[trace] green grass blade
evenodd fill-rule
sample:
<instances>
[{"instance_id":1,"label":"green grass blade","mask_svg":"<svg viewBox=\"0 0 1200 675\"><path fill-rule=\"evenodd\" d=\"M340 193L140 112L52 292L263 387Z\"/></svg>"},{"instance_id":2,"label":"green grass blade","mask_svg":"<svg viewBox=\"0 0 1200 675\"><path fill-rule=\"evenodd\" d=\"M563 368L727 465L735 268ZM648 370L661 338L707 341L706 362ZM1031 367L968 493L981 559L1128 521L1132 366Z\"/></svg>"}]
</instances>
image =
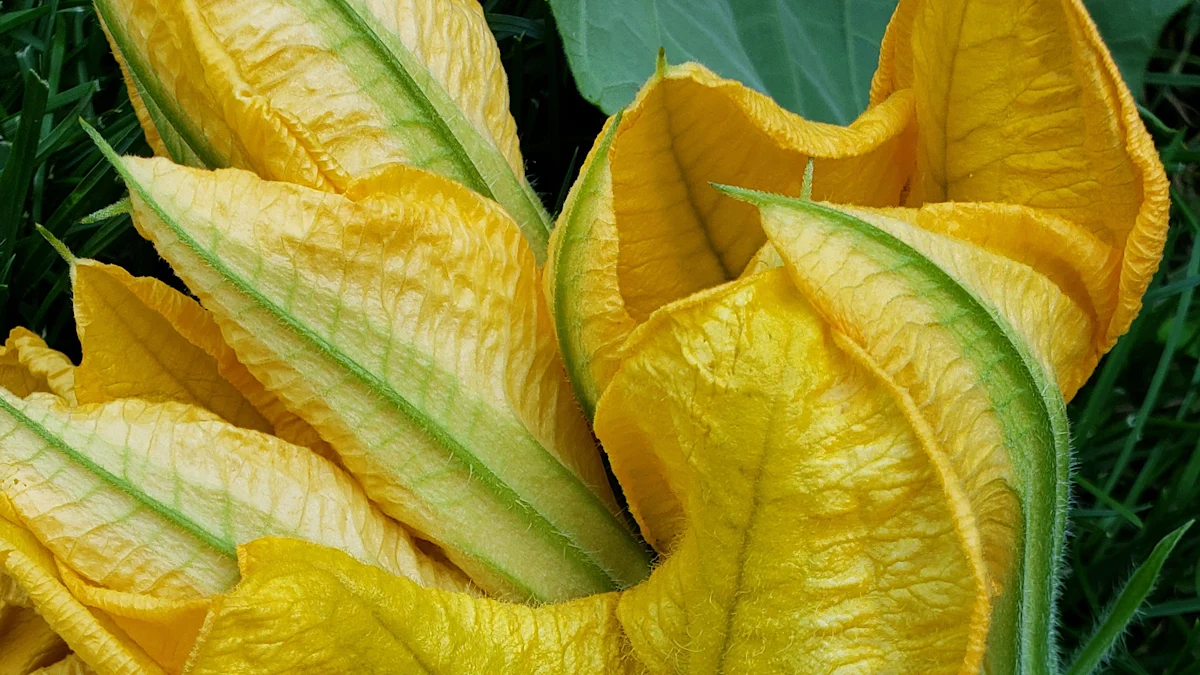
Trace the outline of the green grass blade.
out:
<instances>
[{"instance_id":1,"label":"green grass blade","mask_svg":"<svg viewBox=\"0 0 1200 675\"><path fill-rule=\"evenodd\" d=\"M20 122L10 153L0 174L0 264L6 264L12 256L29 184L33 176L35 166L34 161L40 137L41 126L49 93L48 84L31 70L25 70L23 74L24 84L24 96Z\"/></svg>"},{"instance_id":2,"label":"green grass blade","mask_svg":"<svg viewBox=\"0 0 1200 675\"><path fill-rule=\"evenodd\" d=\"M1073 662L1066 672L1067 675L1087 675L1094 672L1104 662L1128 626L1134 621L1143 602L1155 586L1159 573L1171 552L1195 521L1189 521L1162 539L1155 547L1148 559L1133 574L1091 637L1075 657Z\"/></svg>"}]
</instances>

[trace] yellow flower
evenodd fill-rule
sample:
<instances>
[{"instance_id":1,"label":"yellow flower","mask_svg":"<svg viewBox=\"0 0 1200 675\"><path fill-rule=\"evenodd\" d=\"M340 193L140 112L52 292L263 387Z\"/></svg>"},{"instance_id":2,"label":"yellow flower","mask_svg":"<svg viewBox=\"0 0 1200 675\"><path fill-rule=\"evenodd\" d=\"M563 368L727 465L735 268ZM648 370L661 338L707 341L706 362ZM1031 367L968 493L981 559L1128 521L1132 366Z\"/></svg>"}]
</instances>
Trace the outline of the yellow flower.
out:
<instances>
[{"instance_id":1,"label":"yellow flower","mask_svg":"<svg viewBox=\"0 0 1200 675\"><path fill-rule=\"evenodd\" d=\"M165 159L120 158L98 141L130 189L132 219L202 304L159 283L68 254L84 361L76 368L28 332L16 331L0 353L0 586L31 637L18 659L61 657L104 673L420 671L434 673L1056 673L1054 595L1065 534L1069 464L1065 404L1132 320L1161 253L1168 210L1164 175L1123 83L1078 0L902 0L886 35L869 109L848 128L808 122L697 65L662 66L631 106L602 131L557 223L543 274L541 208L523 180L494 47L476 5L458 0L254 0L184 0L166 4L102 0L97 3L153 146ZM612 495L591 431L600 439L642 536L661 555L654 568Z\"/></svg>"},{"instance_id":2,"label":"yellow flower","mask_svg":"<svg viewBox=\"0 0 1200 675\"><path fill-rule=\"evenodd\" d=\"M396 0L388 3L359 0L259 0L250 8L242 0L98 0L95 6L126 77L131 98L154 152L184 165L212 168L235 167L256 171L261 177L341 192L353 181L388 163L400 162L447 176L500 203L516 219L539 261L543 258L551 222L526 180L514 122L509 112L507 83L497 45L475 0Z\"/></svg>"},{"instance_id":3,"label":"yellow flower","mask_svg":"<svg viewBox=\"0 0 1200 675\"><path fill-rule=\"evenodd\" d=\"M767 240L755 209L719 193L710 183L720 183L798 196L806 161L815 159L814 199L833 203L886 209L879 213L964 241L1027 266L1053 282L1063 297L1053 302L1079 316L1080 325L1061 329L1056 312L1015 324L1051 368L1066 399L1074 395L1100 358L1129 327L1161 254L1168 208L1167 184L1159 161L1128 92L1082 5L1074 0L904 0L886 34L869 110L847 128L809 122L785 111L764 96L692 64L661 68L626 112L598 140L556 226L546 279L565 359L585 408L592 409L620 360L618 349L632 330L657 309L691 293L737 278ZM1040 303L1022 301L1021 311L1038 310Z\"/></svg>"}]
</instances>

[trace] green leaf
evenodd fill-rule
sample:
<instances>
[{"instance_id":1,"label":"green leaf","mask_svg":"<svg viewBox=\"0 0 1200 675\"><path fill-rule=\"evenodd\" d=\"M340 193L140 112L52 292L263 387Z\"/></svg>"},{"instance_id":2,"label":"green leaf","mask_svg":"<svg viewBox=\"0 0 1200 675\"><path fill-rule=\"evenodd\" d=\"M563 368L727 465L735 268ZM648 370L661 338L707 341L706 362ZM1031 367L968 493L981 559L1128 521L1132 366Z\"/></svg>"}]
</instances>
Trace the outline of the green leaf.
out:
<instances>
[{"instance_id":1,"label":"green leaf","mask_svg":"<svg viewBox=\"0 0 1200 675\"><path fill-rule=\"evenodd\" d=\"M877 64L879 44L897 0L833 0L817 3L800 0L612 0L603 3L572 0L549 0L578 87L582 95L610 115L626 106L654 70L657 51L663 47L670 62L698 61L718 73L772 96L783 107L819 122L849 123L865 108L871 79ZM1084 0L1131 91L1140 99L1145 73L1163 27L1190 0Z\"/></svg>"},{"instance_id":2,"label":"green leaf","mask_svg":"<svg viewBox=\"0 0 1200 675\"><path fill-rule=\"evenodd\" d=\"M1067 675L1086 675L1095 671L1106 658L1130 623L1135 619L1143 602L1155 586L1158 575L1169 555L1194 521L1189 521L1163 538L1155 547L1147 560L1133 574L1104 618L1100 622L1095 632L1076 656L1073 663L1067 671Z\"/></svg>"},{"instance_id":3,"label":"green leaf","mask_svg":"<svg viewBox=\"0 0 1200 675\"><path fill-rule=\"evenodd\" d=\"M12 148L0 173L0 243L0 265L6 264L12 255L21 215L27 198L27 191L34 172L34 158L37 151L41 126L47 101L49 89L47 83L31 70L25 70L23 74L24 86L23 108Z\"/></svg>"},{"instance_id":4,"label":"green leaf","mask_svg":"<svg viewBox=\"0 0 1200 675\"><path fill-rule=\"evenodd\" d=\"M606 2L580 2L576 0L549 0L580 92L610 115L629 103L642 83L654 72L657 50L664 48L669 62L697 61L725 77L735 79L771 96L784 107L818 121L844 123L851 121L866 106L871 78L877 64L879 44L897 0L828 0L821 2L798 0L653 0L610 0Z\"/></svg>"},{"instance_id":5,"label":"green leaf","mask_svg":"<svg viewBox=\"0 0 1200 675\"><path fill-rule=\"evenodd\" d=\"M1128 86L1137 98L1142 98L1143 79L1151 56L1155 49L1164 26L1173 15L1188 4L1190 0L1085 0L1084 3L1105 40Z\"/></svg>"}]
</instances>

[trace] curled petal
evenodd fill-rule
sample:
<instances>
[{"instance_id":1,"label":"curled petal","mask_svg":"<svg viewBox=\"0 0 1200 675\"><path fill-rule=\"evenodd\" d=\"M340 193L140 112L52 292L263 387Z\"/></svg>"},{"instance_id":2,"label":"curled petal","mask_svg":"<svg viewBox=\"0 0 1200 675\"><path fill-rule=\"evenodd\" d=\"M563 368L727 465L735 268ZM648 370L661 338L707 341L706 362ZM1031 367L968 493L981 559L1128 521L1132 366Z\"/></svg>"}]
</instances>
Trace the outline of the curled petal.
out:
<instances>
[{"instance_id":1,"label":"curled petal","mask_svg":"<svg viewBox=\"0 0 1200 675\"><path fill-rule=\"evenodd\" d=\"M97 7L124 72L138 114L157 153L191 166L248 168L268 180L280 180L338 192L383 165L400 162L447 176L502 204L515 217L539 261L544 257L550 222L537 195L526 182L499 52L480 5L470 0L307 0L299 3L276 0L257 1L250 11L238 0L182 0L166 4L137 0L99 0Z\"/></svg>"},{"instance_id":2,"label":"curled petal","mask_svg":"<svg viewBox=\"0 0 1200 675\"><path fill-rule=\"evenodd\" d=\"M636 583L648 572L648 556L617 510L594 442L565 381L541 293L540 272L515 223L493 203L438 175L396 164L356 181L343 196L260 178L243 171L206 172L176 166L165 160L110 157L131 189L135 223L213 313L232 349L253 374L326 438L376 503L438 544L486 590L512 597L560 600Z\"/></svg>"},{"instance_id":3,"label":"curled petal","mask_svg":"<svg viewBox=\"0 0 1200 675\"><path fill-rule=\"evenodd\" d=\"M122 398L139 398L152 401L177 401L203 407L239 427L272 433L287 441L310 448L328 459L336 455L311 427L287 410L283 403L261 385L237 359L211 315L195 301L154 278L134 277L120 267L85 259L73 259L71 265L74 310L83 358L76 375L79 403L103 403Z\"/></svg>"},{"instance_id":4,"label":"curled petal","mask_svg":"<svg viewBox=\"0 0 1200 675\"><path fill-rule=\"evenodd\" d=\"M978 524L953 468L935 440L912 423L883 381L851 355L781 270L770 270L664 307L633 333L626 358L599 403L595 425L644 530L669 556L648 581L624 593L617 611L637 656L651 673L732 672L840 672L957 673L978 671L989 626L990 596ZM662 478L661 492L644 491L638 476L653 472Z\"/></svg>"},{"instance_id":5,"label":"curled petal","mask_svg":"<svg viewBox=\"0 0 1200 675\"><path fill-rule=\"evenodd\" d=\"M41 337L22 327L12 328L5 343L0 346L0 386L19 397L24 397L35 392L53 393L70 402L75 402L75 367L66 356L48 347Z\"/></svg>"},{"instance_id":6,"label":"curled petal","mask_svg":"<svg viewBox=\"0 0 1200 675\"><path fill-rule=\"evenodd\" d=\"M733 81L722 79L697 64L661 68L619 120L611 120L589 157L561 215L552 240L551 265L545 282L556 312L558 336L570 372L587 410L593 408L616 364L614 349L659 306L737 277L765 240L756 210L718 193L709 183L724 182L798 196L808 160L814 157L816 166L813 194L822 199L871 206L897 205L913 164L912 100L899 94L845 127L807 121L778 107L771 99Z\"/></svg>"},{"instance_id":7,"label":"curled petal","mask_svg":"<svg viewBox=\"0 0 1200 675\"><path fill-rule=\"evenodd\" d=\"M1092 238L1106 248L1113 264L1094 290L1104 291L1094 349L1104 354L1127 329L1140 309L1142 296L1159 263L1165 238L1169 206L1168 187L1158 155L1116 66L1080 0L954 0L950 1L902 0L889 26L872 92L872 102L879 106L895 93L907 90L915 97L918 134L917 169L907 203L914 207L929 202L997 202L1033 207L1083 229L1070 239ZM1031 248L1047 243L1035 224L1020 227ZM1090 276L1093 253L1085 244L1078 249L1084 263L1077 275Z\"/></svg>"},{"instance_id":8,"label":"curled petal","mask_svg":"<svg viewBox=\"0 0 1200 675\"><path fill-rule=\"evenodd\" d=\"M536 608L428 589L368 567L339 552L292 540L262 539L239 550L243 579L236 589L216 600L188 670L195 675L253 672L326 673L337 672L419 672L437 675L468 673L520 673L534 675L605 673L621 675L639 672L627 657L628 649L615 614L618 595L611 593Z\"/></svg>"},{"instance_id":9,"label":"curled petal","mask_svg":"<svg viewBox=\"0 0 1200 675\"><path fill-rule=\"evenodd\" d=\"M139 647L102 613L94 614L70 593L58 575L54 558L29 531L5 517L0 517L0 571L10 577L28 597L30 603L49 627L83 662L100 675L164 675L164 671Z\"/></svg>"}]
</instances>

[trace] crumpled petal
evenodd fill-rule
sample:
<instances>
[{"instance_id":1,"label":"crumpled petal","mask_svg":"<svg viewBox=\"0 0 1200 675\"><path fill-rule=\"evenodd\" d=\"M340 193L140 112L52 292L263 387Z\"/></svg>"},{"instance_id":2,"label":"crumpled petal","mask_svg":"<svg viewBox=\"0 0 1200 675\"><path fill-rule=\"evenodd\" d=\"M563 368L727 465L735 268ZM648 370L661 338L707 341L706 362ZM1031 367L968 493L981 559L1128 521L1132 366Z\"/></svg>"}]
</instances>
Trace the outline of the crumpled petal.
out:
<instances>
[{"instance_id":1,"label":"crumpled petal","mask_svg":"<svg viewBox=\"0 0 1200 675\"><path fill-rule=\"evenodd\" d=\"M205 410L172 402L154 403L133 399L69 408L44 393L22 400L0 391L0 488L23 523L70 568L92 582L119 592L147 594L166 600L192 600L225 591L236 581L235 546L262 536L286 534L337 546L367 563L434 585L444 578L435 564L418 551L407 532L378 512L348 476L323 459L272 436L234 427Z\"/></svg>"},{"instance_id":2,"label":"crumpled petal","mask_svg":"<svg viewBox=\"0 0 1200 675\"><path fill-rule=\"evenodd\" d=\"M496 44L480 6L471 0L322 0L286 1L182 0L165 4L136 0L100 0L97 7L124 68L143 125L149 122L156 151L183 163L218 168L229 166L253 170L264 178L342 192L352 179L397 161L445 175L502 204L517 220L540 261L544 254L551 221L525 178L514 122L509 111L507 85Z\"/></svg>"},{"instance_id":3,"label":"crumpled petal","mask_svg":"<svg viewBox=\"0 0 1200 675\"><path fill-rule=\"evenodd\" d=\"M75 654L68 654L67 656L56 662L34 671L29 675L92 675L96 672Z\"/></svg>"},{"instance_id":4,"label":"crumpled petal","mask_svg":"<svg viewBox=\"0 0 1200 675\"><path fill-rule=\"evenodd\" d=\"M628 647L615 616L618 595L611 593L537 608L419 587L411 582L362 565L342 553L293 540L263 539L243 546L238 554L244 580L231 592L217 599L187 672L195 675L240 672L334 673L347 672L418 672L440 675L471 673L520 673L524 675L603 673L615 675L640 672L627 658Z\"/></svg>"},{"instance_id":5,"label":"crumpled petal","mask_svg":"<svg viewBox=\"0 0 1200 675\"><path fill-rule=\"evenodd\" d=\"M312 428L285 408L282 402L262 386L237 359L230 347L226 344L215 321L199 304L156 279L132 276L122 268L85 259L71 260L74 311L83 357L76 375L79 403L103 403L122 398L139 398L152 401L177 401L203 407L239 427L273 433L286 441L308 447L329 459L337 456Z\"/></svg>"},{"instance_id":6,"label":"crumpled petal","mask_svg":"<svg viewBox=\"0 0 1200 675\"><path fill-rule=\"evenodd\" d=\"M1013 205L952 202L925 205L916 209L845 210L890 233L918 250L998 310L1042 363L1047 373L1054 377L1066 401L1071 400L1093 371L1107 349L1106 336L1114 309L1117 263L1108 254L1110 249L1087 232L1046 212ZM932 234L926 236L891 219L902 219Z\"/></svg>"},{"instance_id":7,"label":"crumpled petal","mask_svg":"<svg viewBox=\"0 0 1200 675\"><path fill-rule=\"evenodd\" d=\"M89 582L57 559L57 569L64 584L74 597L88 607L104 612L130 639L141 647L168 674L182 673L186 659L194 646L202 624L210 606L209 598L184 600L159 598L148 594L115 591Z\"/></svg>"},{"instance_id":8,"label":"crumpled petal","mask_svg":"<svg viewBox=\"0 0 1200 675\"><path fill-rule=\"evenodd\" d=\"M53 393L71 402L75 401L75 367L66 356L48 347L41 337L22 327L14 327L4 344L0 348L0 386L19 397L24 397L34 392L46 392Z\"/></svg>"},{"instance_id":9,"label":"crumpled petal","mask_svg":"<svg viewBox=\"0 0 1200 675\"><path fill-rule=\"evenodd\" d=\"M312 135L282 111L275 110L265 98L249 90L239 78L236 69L222 53L206 49L213 40L209 31L194 25L195 9L191 2L154 3L119 0L101 0L96 3L97 12L125 76L133 105L154 149L182 163L202 167L244 166L278 180L288 180L324 189L338 189L348 181L344 171L328 155Z\"/></svg>"},{"instance_id":10,"label":"crumpled petal","mask_svg":"<svg viewBox=\"0 0 1200 675\"><path fill-rule=\"evenodd\" d=\"M66 644L38 614L32 607L11 607L6 609L0 607L0 673L15 675L25 675L62 658L68 651Z\"/></svg>"},{"instance_id":11,"label":"crumpled petal","mask_svg":"<svg viewBox=\"0 0 1200 675\"><path fill-rule=\"evenodd\" d=\"M356 183L342 196L264 180L242 171L202 172L155 160L110 157L131 189L135 223L215 316L228 342L252 373L327 439L376 504L438 545L485 590L523 599L562 600L634 583L648 573L648 555L619 514L593 440L565 380L541 294L537 264L514 223L492 203L437 175L396 164Z\"/></svg>"},{"instance_id":12,"label":"crumpled petal","mask_svg":"<svg viewBox=\"0 0 1200 675\"><path fill-rule=\"evenodd\" d=\"M91 612L68 591L57 574L54 557L25 529L4 517L0 517L0 571L13 579L29 597L30 603L45 622L74 652L77 657L101 675L164 675L164 671L103 614Z\"/></svg>"},{"instance_id":13,"label":"crumpled petal","mask_svg":"<svg viewBox=\"0 0 1200 675\"><path fill-rule=\"evenodd\" d=\"M1161 163L1129 92L1080 0L901 0L885 37L870 100L878 106L905 89L915 95L918 133L917 169L907 201L910 206L939 201L998 202L1036 207L1085 231L1069 235L1073 241L1090 235L1107 247L1115 265L1102 288L1107 293L1095 348L1105 353L1128 328L1141 306L1141 298L1158 265L1166 235L1169 206L1168 186ZM1039 233L1030 232L1029 248L1044 242Z\"/></svg>"},{"instance_id":14,"label":"crumpled petal","mask_svg":"<svg viewBox=\"0 0 1200 675\"><path fill-rule=\"evenodd\" d=\"M737 277L765 240L756 211L715 191L709 182L727 183L798 196L807 160L815 158L814 195L822 199L871 206L897 205L913 163L912 99L902 94L867 112L847 128L807 121L778 107L771 99L736 82L720 78L698 64L661 67L610 132L600 134L552 234L552 263L546 274L547 292L555 307L559 342L586 409L591 410L615 368L614 351L634 327L665 303Z\"/></svg>"},{"instance_id":15,"label":"crumpled petal","mask_svg":"<svg viewBox=\"0 0 1200 675\"><path fill-rule=\"evenodd\" d=\"M1102 288L1115 278L1107 247L1074 226L1040 211L1014 205L949 202L924 205L919 208L881 208L841 207L843 211L869 222L919 251L979 297L987 300L1006 320L1057 383L1066 400L1070 400L1091 374L1103 353L1097 345L1107 325L1100 320L1109 297ZM769 241L748 265L744 275L785 264Z\"/></svg>"},{"instance_id":16,"label":"crumpled petal","mask_svg":"<svg viewBox=\"0 0 1200 675\"><path fill-rule=\"evenodd\" d=\"M648 581L624 593L617 611L637 655L651 673L833 673L837 672L962 673L978 671L988 630L989 594L977 522L941 449L916 427L876 373L859 364L780 270L772 270L692 296L662 309L636 331L627 346L628 355L597 408L596 427L640 523L670 556ZM640 492L636 476L654 466L668 487L661 493ZM663 497L678 504L678 518L653 521L646 506Z\"/></svg>"},{"instance_id":17,"label":"crumpled petal","mask_svg":"<svg viewBox=\"0 0 1200 675\"><path fill-rule=\"evenodd\" d=\"M1059 556L1064 544L1069 464L1066 415L1063 402L1037 358L1003 316L1017 310L1016 300L1028 294L1031 305L1054 300L1054 286L1024 273L1001 258L990 260L980 251L883 218L867 223L846 210L762 193L729 190L761 208L764 230L784 261L787 272L818 313L858 348L946 453L977 520L990 584L998 594L988 654L988 672L1055 672L1057 655L1050 641ZM1058 306L1045 313L1071 321L1071 313ZM971 291L976 284L996 293L982 297Z\"/></svg>"}]
</instances>

